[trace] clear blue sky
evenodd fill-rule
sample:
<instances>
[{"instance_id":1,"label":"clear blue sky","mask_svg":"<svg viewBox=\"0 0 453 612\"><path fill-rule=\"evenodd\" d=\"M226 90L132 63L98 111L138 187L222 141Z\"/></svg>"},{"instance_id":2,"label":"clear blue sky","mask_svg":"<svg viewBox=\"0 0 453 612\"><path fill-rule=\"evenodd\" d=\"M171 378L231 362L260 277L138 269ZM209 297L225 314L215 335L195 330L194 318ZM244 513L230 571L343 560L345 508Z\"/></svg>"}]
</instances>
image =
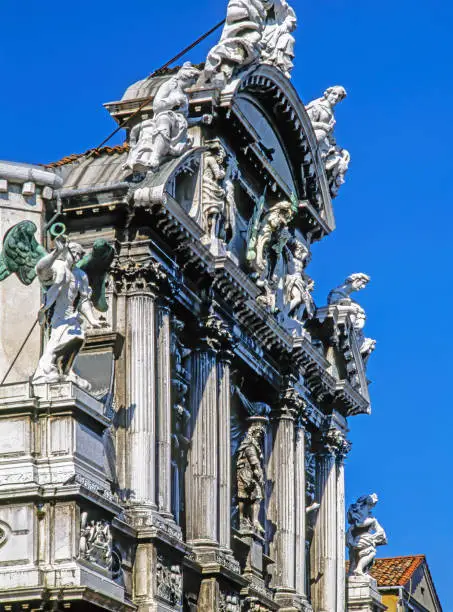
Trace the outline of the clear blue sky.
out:
<instances>
[{"instance_id":1,"label":"clear blue sky","mask_svg":"<svg viewBox=\"0 0 453 612\"><path fill-rule=\"evenodd\" d=\"M364 493L377 491L381 499L376 513L388 532L390 544L381 550L382 556L426 553L445 612L453 612L453 574L452 401L449 391L453 371L451 322L453 245L451 239L453 194L452 49L453 5L447 0L382 0L378 3L365 0L293 0L299 19L296 66L293 81L305 103L319 95L328 85L343 84L350 94L337 111L337 141L352 153L351 170L335 204L337 231L316 247L309 271L316 281L316 299L321 305L330 289L352 272L366 271L373 281L360 298L368 313L367 333L379 341L369 367L374 415L351 419L351 438L354 446L347 465L347 502ZM3 0L1 9L0 72L2 81L0 158L43 163L98 145L114 125L101 103L119 99L127 86L155 69L223 17L227 0L170 1L132 0L126 3L115 0L80 0L76 3ZM210 44L206 42L187 58L202 61Z\"/></svg>"}]
</instances>

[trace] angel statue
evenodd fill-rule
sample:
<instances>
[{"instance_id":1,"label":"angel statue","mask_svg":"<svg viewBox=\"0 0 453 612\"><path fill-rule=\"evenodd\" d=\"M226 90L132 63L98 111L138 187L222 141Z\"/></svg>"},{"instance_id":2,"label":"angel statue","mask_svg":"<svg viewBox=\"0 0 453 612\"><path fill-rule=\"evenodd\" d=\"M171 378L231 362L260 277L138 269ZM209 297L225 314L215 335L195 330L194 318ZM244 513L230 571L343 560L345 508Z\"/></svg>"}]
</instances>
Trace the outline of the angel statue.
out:
<instances>
[{"instance_id":1,"label":"angel statue","mask_svg":"<svg viewBox=\"0 0 453 612\"><path fill-rule=\"evenodd\" d=\"M371 494L366 496L360 497L357 502L351 505L348 511L348 522L350 526L347 533L346 539L346 543L349 548L349 556L350 562L349 575L367 575L372 567L376 553L376 547L387 544L387 537L384 530L372 513L378 501L377 494Z\"/></svg>"},{"instance_id":2,"label":"angel statue","mask_svg":"<svg viewBox=\"0 0 453 612\"><path fill-rule=\"evenodd\" d=\"M43 305L38 315L39 322L49 330L48 338L44 351L32 380L33 384L50 383L72 381L85 390L90 390L90 384L76 375L72 368L75 359L85 341L85 333L82 323L82 317L94 328L100 328L101 324L94 315L93 306L100 312L106 312L108 307L105 296L106 277L114 256L114 250L104 239L96 240L91 253L86 256L80 243L69 242L65 235L56 236L54 249L50 254L36 241L34 234L37 230L35 224L26 220L16 225L6 233L0 258L0 281L14 272L25 285L30 285L37 275L41 283L44 293Z\"/></svg>"}]
</instances>

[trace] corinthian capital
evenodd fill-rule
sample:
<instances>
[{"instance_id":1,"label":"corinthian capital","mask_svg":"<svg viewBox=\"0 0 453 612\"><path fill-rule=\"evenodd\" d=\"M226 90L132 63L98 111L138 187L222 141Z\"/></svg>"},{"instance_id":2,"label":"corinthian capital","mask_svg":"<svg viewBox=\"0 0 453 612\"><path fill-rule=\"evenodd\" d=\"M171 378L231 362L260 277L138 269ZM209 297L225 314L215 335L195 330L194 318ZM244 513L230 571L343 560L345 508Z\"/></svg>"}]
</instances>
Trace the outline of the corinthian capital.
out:
<instances>
[{"instance_id":1,"label":"corinthian capital","mask_svg":"<svg viewBox=\"0 0 453 612\"><path fill-rule=\"evenodd\" d=\"M200 343L215 351L222 351L222 354L232 359L233 355L233 350L235 342L234 337L229 327L221 317L214 312L210 312L207 316L199 321L198 325L198 329L200 336Z\"/></svg>"},{"instance_id":2,"label":"corinthian capital","mask_svg":"<svg viewBox=\"0 0 453 612\"><path fill-rule=\"evenodd\" d=\"M174 284L168 275L162 264L151 258L147 258L143 260L137 260L133 258L115 260L111 272L114 280L117 292L125 294L140 292L149 292L157 295L162 294L167 296L172 294L174 290Z\"/></svg>"},{"instance_id":3,"label":"corinthian capital","mask_svg":"<svg viewBox=\"0 0 453 612\"><path fill-rule=\"evenodd\" d=\"M344 434L336 428L332 428L323 433L321 440L321 445L320 454L328 454L335 455L338 460L344 460L350 451L352 446L351 442L347 440Z\"/></svg>"}]
</instances>

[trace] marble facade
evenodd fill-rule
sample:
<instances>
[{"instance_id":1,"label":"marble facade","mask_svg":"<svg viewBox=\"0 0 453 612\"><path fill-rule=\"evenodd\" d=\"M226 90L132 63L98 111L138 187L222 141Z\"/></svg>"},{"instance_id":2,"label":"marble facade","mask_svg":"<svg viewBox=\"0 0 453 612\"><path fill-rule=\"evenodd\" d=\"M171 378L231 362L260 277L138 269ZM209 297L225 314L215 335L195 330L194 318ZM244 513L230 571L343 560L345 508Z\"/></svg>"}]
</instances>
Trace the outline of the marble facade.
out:
<instances>
[{"instance_id":1,"label":"marble facade","mask_svg":"<svg viewBox=\"0 0 453 612\"><path fill-rule=\"evenodd\" d=\"M85 343L75 362L75 372L91 384L90 392L63 378L51 384L30 384L45 337L36 327L15 365L13 359L40 306L38 281L25 288L12 272L1 283L0 364L4 371L14 364L0 391L0 603L12 609L136 610L140 612L225 611L346 612L344 463L349 451L348 418L371 412L363 342L364 310L347 294L316 305L311 294L314 282L306 273L312 246L336 229L332 203L334 193L325 154L309 114L288 77L294 58L295 13L287 2L230 0L226 30L201 71L188 64L132 85L121 100L105 105L115 121L128 124L126 144L67 159L39 170L0 162L0 224L3 234L21 220L35 219L37 239L54 248L45 226L64 218L68 236L88 249L101 237L116 249L107 284L108 310L100 316L98 329L87 326ZM260 57L245 33L250 26L266 49ZM20 306L10 299L20 295Z\"/></svg>"}]
</instances>

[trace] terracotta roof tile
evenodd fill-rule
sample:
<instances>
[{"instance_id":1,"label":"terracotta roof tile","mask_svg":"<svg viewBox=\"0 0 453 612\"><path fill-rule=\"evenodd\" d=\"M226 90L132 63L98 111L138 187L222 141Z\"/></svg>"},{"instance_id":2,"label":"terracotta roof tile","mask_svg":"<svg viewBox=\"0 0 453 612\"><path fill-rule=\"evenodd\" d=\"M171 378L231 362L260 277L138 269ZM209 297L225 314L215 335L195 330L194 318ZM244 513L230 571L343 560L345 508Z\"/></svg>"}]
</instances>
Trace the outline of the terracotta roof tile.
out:
<instances>
[{"instance_id":1,"label":"terracotta roof tile","mask_svg":"<svg viewBox=\"0 0 453 612\"><path fill-rule=\"evenodd\" d=\"M406 556L376 559L370 573L377 581L379 587L390 586L404 586L410 579L414 573L426 559L424 555L415 555L411 556Z\"/></svg>"},{"instance_id":2,"label":"terracotta roof tile","mask_svg":"<svg viewBox=\"0 0 453 612\"><path fill-rule=\"evenodd\" d=\"M94 149L87 150L86 152L78 154L72 154L61 159L61 160L47 164L45 164L45 167L58 167L66 165L71 163L94 152L93 157L98 157L102 155L112 155L117 153L120 154L128 150L130 146L126 143L121 144L123 145L106 146L99 149L98 150Z\"/></svg>"}]
</instances>

